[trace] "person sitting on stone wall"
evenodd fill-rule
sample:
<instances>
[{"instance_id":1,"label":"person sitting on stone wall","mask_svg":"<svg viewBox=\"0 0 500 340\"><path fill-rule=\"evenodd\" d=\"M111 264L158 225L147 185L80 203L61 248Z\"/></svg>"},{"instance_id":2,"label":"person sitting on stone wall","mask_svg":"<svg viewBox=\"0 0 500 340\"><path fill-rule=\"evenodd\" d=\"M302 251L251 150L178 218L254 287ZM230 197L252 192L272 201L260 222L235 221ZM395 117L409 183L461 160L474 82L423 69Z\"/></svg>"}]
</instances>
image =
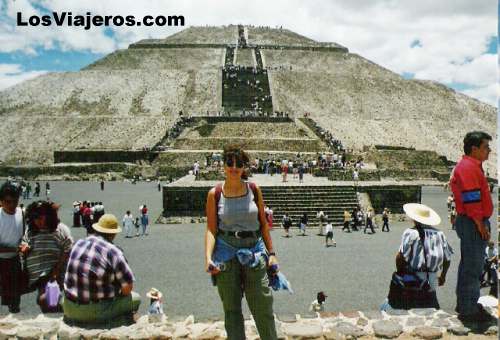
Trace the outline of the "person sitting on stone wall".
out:
<instances>
[{"instance_id":1,"label":"person sitting on stone wall","mask_svg":"<svg viewBox=\"0 0 500 340\"><path fill-rule=\"evenodd\" d=\"M113 214L104 214L98 222L92 225L96 233L84 239L78 240L71 251L64 282L64 299L63 303L64 319L66 323L80 327L91 328L99 327L110 328L133 323L133 316L137 311L141 302L139 294L132 291L135 278L122 251L112 243L117 234L121 232L118 221Z\"/></svg>"}]
</instances>

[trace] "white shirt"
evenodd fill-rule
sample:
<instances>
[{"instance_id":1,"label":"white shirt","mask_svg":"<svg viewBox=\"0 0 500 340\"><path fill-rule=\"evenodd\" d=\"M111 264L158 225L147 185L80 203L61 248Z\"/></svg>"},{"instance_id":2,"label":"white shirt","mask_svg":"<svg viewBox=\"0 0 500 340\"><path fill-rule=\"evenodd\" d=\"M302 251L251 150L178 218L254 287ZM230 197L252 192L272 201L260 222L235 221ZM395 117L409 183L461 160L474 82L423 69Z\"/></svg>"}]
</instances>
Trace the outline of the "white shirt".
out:
<instances>
[{"instance_id":1,"label":"white shirt","mask_svg":"<svg viewBox=\"0 0 500 340\"><path fill-rule=\"evenodd\" d=\"M496 248L494 247L491 248L487 246L485 250L486 254L486 255L488 259L498 255L498 252Z\"/></svg>"},{"instance_id":2,"label":"white shirt","mask_svg":"<svg viewBox=\"0 0 500 340\"><path fill-rule=\"evenodd\" d=\"M330 223L328 223L325 227L325 233L332 232L333 232L333 225Z\"/></svg>"},{"instance_id":3,"label":"white shirt","mask_svg":"<svg viewBox=\"0 0 500 340\"><path fill-rule=\"evenodd\" d=\"M200 166L198 162L197 162L195 163L194 164L194 171L197 172L199 171Z\"/></svg>"},{"instance_id":4,"label":"white shirt","mask_svg":"<svg viewBox=\"0 0 500 340\"><path fill-rule=\"evenodd\" d=\"M309 310L310 311L319 312L324 311L324 304L318 302L318 300L314 300L311 304Z\"/></svg>"},{"instance_id":5,"label":"white shirt","mask_svg":"<svg viewBox=\"0 0 500 340\"><path fill-rule=\"evenodd\" d=\"M134 219L131 213L130 215L125 214L123 218L122 222L125 228L126 227L130 228L134 227Z\"/></svg>"},{"instance_id":6,"label":"white shirt","mask_svg":"<svg viewBox=\"0 0 500 340\"><path fill-rule=\"evenodd\" d=\"M10 247L17 248L23 235L23 225L22 210L18 207L13 215L8 214L0 207L0 247ZM0 253L0 258L11 258L17 256L17 252L10 253Z\"/></svg>"}]
</instances>

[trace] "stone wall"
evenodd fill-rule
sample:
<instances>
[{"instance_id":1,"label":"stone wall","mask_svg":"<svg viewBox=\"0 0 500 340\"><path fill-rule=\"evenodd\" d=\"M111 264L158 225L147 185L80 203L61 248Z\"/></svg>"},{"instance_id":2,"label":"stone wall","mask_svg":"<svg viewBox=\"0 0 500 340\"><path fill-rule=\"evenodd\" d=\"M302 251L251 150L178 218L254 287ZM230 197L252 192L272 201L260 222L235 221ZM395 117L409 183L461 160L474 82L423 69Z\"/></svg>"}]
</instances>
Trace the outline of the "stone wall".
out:
<instances>
[{"instance_id":1,"label":"stone wall","mask_svg":"<svg viewBox=\"0 0 500 340\"><path fill-rule=\"evenodd\" d=\"M76 150L74 151L54 151L54 163L94 163L101 162L105 163L116 162L124 162L133 163L141 161L146 161L150 162L155 159L158 153L147 151L137 151L115 150L84 150L80 151Z\"/></svg>"},{"instance_id":2,"label":"stone wall","mask_svg":"<svg viewBox=\"0 0 500 340\"><path fill-rule=\"evenodd\" d=\"M38 176L42 176L52 175L57 176L70 175L105 174L109 172L126 174L135 172L137 165L126 163L99 163L97 164L59 165L49 166L0 166L0 176L4 177L11 176L20 176L27 179L32 179Z\"/></svg>"},{"instance_id":3,"label":"stone wall","mask_svg":"<svg viewBox=\"0 0 500 340\"><path fill-rule=\"evenodd\" d=\"M421 186L375 186L371 187L358 187L358 191L368 193L373 208L376 214L381 214L386 207L393 213L404 213L402 207L406 203L421 203Z\"/></svg>"},{"instance_id":4,"label":"stone wall","mask_svg":"<svg viewBox=\"0 0 500 340\"><path fill-rule=\"evenodd\" d=\"M179 187L167 186L163 188L163 202L164 216L204 216L207 195L211 187ZM402 208L403 204L412 202L417 203L421 203L421 186L375 186L371 187L358 187L358 190L368 194L376 214L382 213L384 207L389 208L392 213L403 213Z\"/></svg>"},{"instance_id":5,"label":"stone wall","mask_svg":"<svg viewBox=\"0 0 500 340\"><path fill-rule=\"evenodd\" d=\"M491 323L465 326L458 320L457 316L441 310L427 309L415 309L407 311L395 311L387 313L376 311L327 312L304 315L277 316L275 320L278 340L295 340L360 339L440 339L489 340L498 339L498 325ZM10 315L0 320L0 338L13 340L42 339L95 339L106 340L129 339L139 340L156 339L172 339L221 340L227 338L223 321L216 318L210 321L196 320L193 315L186 317L166 317L150 318L146 315L140 317L135 324L111 329L85 329L67 326L60 318L47 317L41 314L36 319L18 320ZM248 339L259 339L254 320L245 320L245 334ZM496 313L496 309L488 308L491 314Z\"/></svg>"},{"instance_id":6,"label":"stone wall","mask_svg":"<svg viewBox=\"0 0 500 340\"><path fill-rule=\"evenodd\" d=\"M163 217L176 216L204 216L207 196L208 192L212 187L192 187L188 188L184 187L177 187L165 186L163 189Z\"/></svg>"},{"instance_id":7,"label":"stone wall","mask_svg":"<svg viewBox=\"0 0 500 340\"><path fill-rule=\"evenodd\" d=\"M177 138L174 142L174 148L184 150L222 150L226 144L239 144L246 150L263 150L268 151L277 150L299 152L317 152L323 149L320 141L316 139L271 138L264 139L254 138L238 138L235 137L231 138Z\"/></svg>"}]
</instances>

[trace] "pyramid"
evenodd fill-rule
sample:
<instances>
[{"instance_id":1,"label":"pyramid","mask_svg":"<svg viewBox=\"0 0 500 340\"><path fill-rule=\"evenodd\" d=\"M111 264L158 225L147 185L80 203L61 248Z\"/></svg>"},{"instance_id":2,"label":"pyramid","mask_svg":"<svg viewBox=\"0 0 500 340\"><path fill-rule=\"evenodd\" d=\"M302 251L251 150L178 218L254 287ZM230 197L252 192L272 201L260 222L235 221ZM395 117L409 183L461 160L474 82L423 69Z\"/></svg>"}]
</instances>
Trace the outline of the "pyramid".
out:
<instances>
[{"instance_id":1,"label":"pyramid","mask_svg":"<svg viewBox=\"0 0 500 340\"><path fill-rule=\"evenodd\" d=\"M223 101L223 67L229 62L236 66L265 69L270 95L269 110L287 112L293 117L301 117L305 113L343 142L345 147L356 150L375 145L399 146L434 151L456 162L461 154L463 136L470 130L484 130L496 138L496 108L467 96L436 82L420 80L409 80L364 58L333 42L318 42L285 29L275 28L231 25L219 27L191 27L163 39L145 39L132 44L126 49L116 51L76 72L49 73L24 82L0 92L0 161L4 164L54 164L53 152L63 150L139 150L145 147L152 148L163 139L178 117L179 111L195 116L215 114L225 109ZM497 156L496 144L492 142L493 150L486 167L494 175Z\"/></svg>"}]
</instances>

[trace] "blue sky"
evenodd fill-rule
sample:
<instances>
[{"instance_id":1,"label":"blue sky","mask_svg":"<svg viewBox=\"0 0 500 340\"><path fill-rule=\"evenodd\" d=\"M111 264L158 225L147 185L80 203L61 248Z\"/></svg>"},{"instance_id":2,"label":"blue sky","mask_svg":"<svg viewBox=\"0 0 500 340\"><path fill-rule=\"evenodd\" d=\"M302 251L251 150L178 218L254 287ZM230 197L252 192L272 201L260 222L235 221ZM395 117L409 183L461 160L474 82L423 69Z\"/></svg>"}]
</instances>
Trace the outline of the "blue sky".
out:
<instances>
[{"instance_id":1,"label":"blue sky","mask_svg":"<svg viewBox=\"0 0 500 340\"><path fill-rule=\"evenodd\" d=\"M76 71L118 48L125 48L131 43L144 38L163 38L180 28L126 28L122 27L94 28L88 31L65 27L15 27L15 13L19 11L26 17L32 14L42 15L52 11L71 11L75 14L83 14L87 11L102 15L145 15L163 13L184 15L188 25L218 25L241 23L274 26L280 25L316 40L337 42L349 48L351 52L357 53L409 79L413 78L434 80L493 105L497 105L497 15L499 7L490 0L443 0L437 3L429 0L413 1L399 1L397 6L393 1L356 0L351 2L314 0L306 3L298 0L269 2L258 0L251 8L243 1L220 0L212 3L191 0L167 4L152 0L136 3L131 0L103 2L99 1L49 0L36 1L24 0L0 0L0 90L19 82L47 72ZM265 14L259 11L258 2L267 9Z\"/></svg>"}]
</instances>

